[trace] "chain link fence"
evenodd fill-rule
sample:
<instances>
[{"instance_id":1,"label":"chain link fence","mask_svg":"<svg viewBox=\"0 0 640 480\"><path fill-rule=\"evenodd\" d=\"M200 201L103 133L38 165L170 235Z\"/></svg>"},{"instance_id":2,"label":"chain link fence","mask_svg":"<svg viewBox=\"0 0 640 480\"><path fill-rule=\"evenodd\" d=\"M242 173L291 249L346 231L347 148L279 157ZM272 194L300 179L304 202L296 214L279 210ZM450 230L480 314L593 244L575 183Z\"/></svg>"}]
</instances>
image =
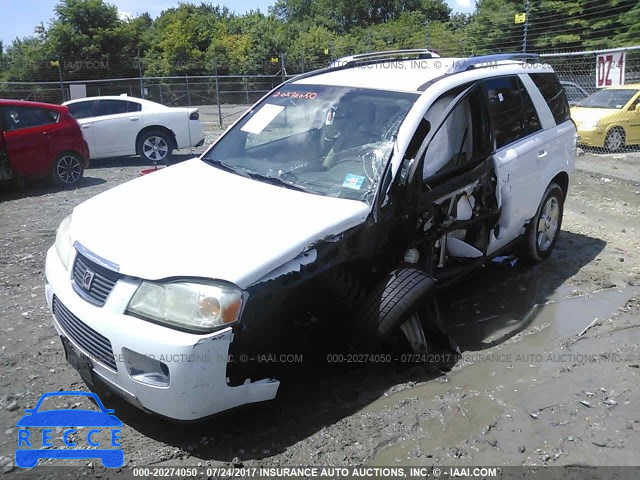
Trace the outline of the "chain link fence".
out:
<instances>
[{"instance_id":1,"label":"chain link fence","mask_svg":"<svg viewBox=\"0 0 640 480\"><path fill-rule=\"evenodd\" d=\"M220 105L249 105L292 75L328 66L334 58L327 51L323 55L307 56L289 60L282 55L265 59L262 66L263 73L238 75L228 74L214 75L216 71L227 72L232 68L226 65L192 63L175 65L176 70L185 70L192 73L170 76L142 76L144 66L139 58L120 58L104 60L55 61L27 67L34 71L33 77L47 80L30 82L0 82L0 98L24 99L52 103L60 103L73 97L72 91L80 87L81 96L127 95L145 98L169 106L218 105L220 127L226 123ZM640 45L625 48L595 51L551 53L541 54L541 59L554 68L563 84L571 105L575 106L588 96L605 87L640 83ZM605 94L601 102L609 102L606 113L594 108L590 117L586 113L574 114L583 145L596 151L622 151L640 141L640 112L628 104L620 105L629 93Z\"/></svg>"},{"instance_id":2,"label":"chain link fence","mask_svg":"<svg viewBox=\"0 0 640 480\"><path fill-rule=\"evenodd\" d=\"M640 45L626 48L568 53L547 53L541 55L541 59L553 67L563 85L572 109L572 117L578 129L579 144L583 149L592 153L621 153L639 149L640 141L640 99L638 93L640 82Z\"/></svg>"}]
</instances>

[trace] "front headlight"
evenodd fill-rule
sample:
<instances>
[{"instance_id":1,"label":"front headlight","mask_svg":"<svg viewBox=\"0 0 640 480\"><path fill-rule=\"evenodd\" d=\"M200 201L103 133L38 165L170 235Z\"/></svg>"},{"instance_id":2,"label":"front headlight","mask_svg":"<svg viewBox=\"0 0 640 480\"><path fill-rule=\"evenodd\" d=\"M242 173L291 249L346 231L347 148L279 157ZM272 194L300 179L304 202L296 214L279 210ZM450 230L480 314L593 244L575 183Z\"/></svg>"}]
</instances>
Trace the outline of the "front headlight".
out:
<instances>
[{"instance_id":1,"label":"front headlight","mask_svg":"<svg viewBox=\"0 0 640 480\"><path fill-rule=\"evenodd\" d=\"M243 301L243 292L235 287L221 284L215 285L188 282L154 283L144 281L136 291L127 308L128 312L147 319L180 328L202 332L208 332L218 327L233 324L239 320Z\"/></svg>"},{"instance_id":2,"label":"front headlight","mask_svg":"<svg viewBox=\"0 0 640 480\"><path fill-rule=\"evenodd\" d=\"M71 215L67 215L61 223L56 231L55 248L60 259L66 270L68 270L69 263L73 248L69 230L70 231Z\"/></svg>"}]
</instances>

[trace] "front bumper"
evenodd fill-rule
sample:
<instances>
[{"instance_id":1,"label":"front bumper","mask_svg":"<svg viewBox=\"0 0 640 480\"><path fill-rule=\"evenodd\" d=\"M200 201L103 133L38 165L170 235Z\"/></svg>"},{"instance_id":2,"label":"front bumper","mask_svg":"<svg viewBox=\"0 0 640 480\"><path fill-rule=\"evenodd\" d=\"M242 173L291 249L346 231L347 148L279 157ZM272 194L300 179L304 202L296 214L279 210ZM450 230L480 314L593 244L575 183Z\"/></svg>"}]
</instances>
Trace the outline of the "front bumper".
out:
<instances>
[{"instance_id":1,"label":"front bumper","mask_svg":"<svg viewBox=\"0 0 640 480\"><path fill-rule=\"evenodd\" d=\"M54 247L47 252L46 267L46 296L48 305L52 310L54 296L73 317L74 321L82 322L82 329L69 328L69 322L62 322L54 316L54 325L59 335L67 338L73 347L91 359L92 372L108 387L139 407L176 420L195 420L244 404L274 399L279 386L279 381L266 379L233 387L228 386L226 376L229 346L233 340L233 330L229 328L205 335L192 334L157 325L125 314L126 308L141 281L127 278L118 280L103 307L95 306L80 297L72 287L71 271L65 270ZM87 339L87 332L95 331L110 342L116 369L84 347L94 340ZM158 364L163 364L162 372L167 381L155 381L160 377L154 369Z\"/></svg>"},{"instance_id":2,"label":"front bumper","mask_svg":"<svg viewBox=\"0 0 640 480\"><path fill-rule=\"evenodd\" d=\"M582 130L578 127L578 144L583 145L595 147L604 147L605 135L605 129L589 130Z\"/></svg>"},{"instance_id":3,"label":"front bumper","mask_svg":"<svg viewBox=\"0 0 640 480\"><path fill-rule=\"evenodd\" d=\"M189 120L189 132L190 136L189 141L190 145L187 146L191 147L197 147L203 145L205 140L204 125L198 120Z\"/></svg>"}]
</instances>

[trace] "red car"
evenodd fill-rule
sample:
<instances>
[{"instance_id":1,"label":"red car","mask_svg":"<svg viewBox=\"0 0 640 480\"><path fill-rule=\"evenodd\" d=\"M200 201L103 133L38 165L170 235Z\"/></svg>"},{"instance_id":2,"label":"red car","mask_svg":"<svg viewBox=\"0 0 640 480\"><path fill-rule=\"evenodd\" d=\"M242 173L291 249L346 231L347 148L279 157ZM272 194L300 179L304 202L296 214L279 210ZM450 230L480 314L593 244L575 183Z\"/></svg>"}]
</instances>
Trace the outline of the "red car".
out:
<instances>
[{"instance_id":1,"label":"red car","mask_svg":"<svg viewBox=\"0 0 640 480\"><path fill-rule=\"evenodd\" d=\"M50 177L58 186L74 186L82 177L84 170L89 164L89 150L78 123L69 113L68 108L64 106L35 102L0 99L0 137L0 174L0 180L13 176L28 178L41 177Z\"/></svg>"}]
</instances>

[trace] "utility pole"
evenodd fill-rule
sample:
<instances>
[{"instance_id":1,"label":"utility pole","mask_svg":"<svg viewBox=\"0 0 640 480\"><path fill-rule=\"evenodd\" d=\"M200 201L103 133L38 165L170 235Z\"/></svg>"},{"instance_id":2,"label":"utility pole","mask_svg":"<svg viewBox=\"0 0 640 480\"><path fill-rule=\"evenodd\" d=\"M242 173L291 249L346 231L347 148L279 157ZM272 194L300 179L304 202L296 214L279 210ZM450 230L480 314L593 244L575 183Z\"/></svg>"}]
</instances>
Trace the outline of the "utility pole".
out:
<instances>
[{"instance_id":1,"label":"utility pole","mask_svg":"<svg viewBox=\"0 0 640 480\"><path fill-rule=\"evenodd\" d=\"M528 26L529 20L530 4L530 0L526 0L525 3L525 20L523 32L522 50L523 54L527 52L527 44Z\"/></svg>"},{"instance_id":2,"label":"utility pole","mask_svg":"<svg viewBox=\"0 0 640 480\"><path fill-rule=\"evenodd\" d=\"M286 69L286 65L285 63L286 61L284 52L281 52L280 56L281 76L282 82L286 81L286 75L287 77Z\"/></svg>"},{"instance_id":3,"label":"utility pole","mask_svg":"<svg viewBox=\"0 0 640 480\"><path fill-rule=\"evenodd\" d=\"M58 54L57 59L57 64L59 73L59 77L63 104L66 100L66 97L63 78L62 67L60 59L60 57Z\"/></svg>"},{"instance_id":4,"label":"utility pole","mask_svg":"<svg viewBox=\"0 0 640 480\"><path fill-rule=\"evenodd\" d=\"M221 108L220 94L219 85L218 73L217 58L214 53L213 61L214 65L215 84L216 94L216 101L218 109L219 123L220 128L222 128L223 124Z\"/></svg>"},{"instance_id":5,"label":"utility pole","mask_svg":"<svg viewBox=\"0 0 640 480\"><path fill-rule=\"evenodd\" d=\"M145 98L144 91L143 82L142 63L140 55L140 49L138 49L137 56L138 65L140 81L140 96L143 100Z\"/></svg>"},{"instance_id":6,"label":"utility pole","mask_svg":"<svg viewBox=\"0 0 640 480\"><path fill-rule=\"evenodd\" d=\"M428 50L430 43L430 22L428 18L425 22L425 46Z\"/></svg>"}]
</instances>

